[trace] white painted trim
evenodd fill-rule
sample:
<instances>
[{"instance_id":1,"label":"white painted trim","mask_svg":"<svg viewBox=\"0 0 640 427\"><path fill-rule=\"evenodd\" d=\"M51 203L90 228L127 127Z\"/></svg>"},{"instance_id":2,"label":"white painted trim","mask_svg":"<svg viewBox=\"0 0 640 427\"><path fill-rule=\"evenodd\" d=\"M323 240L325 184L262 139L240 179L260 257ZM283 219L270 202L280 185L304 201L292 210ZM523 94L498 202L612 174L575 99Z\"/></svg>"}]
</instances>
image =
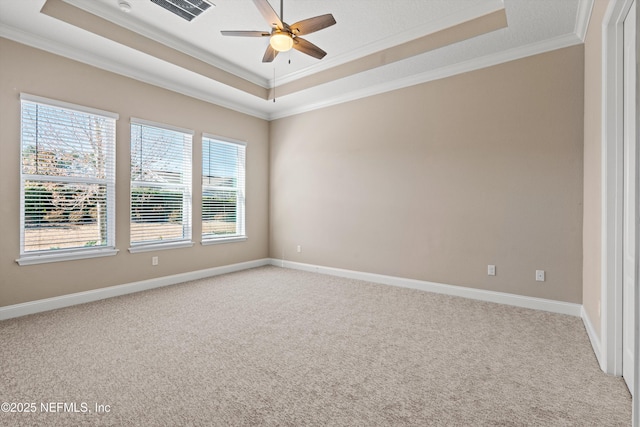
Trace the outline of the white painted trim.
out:
<instances>
[{"instance_id":1,"label":"white painted trim","mask_svg":"<svg viewBox=\"0 0 640 427\"><path fill-rule=\"evenodd\" d=\"M192 137L196 134L194 130L173 125L164 123L161 123L149 120L135 117L130 117L130 124L140 125L147 127L153 127L165 130L186 134Z\"/></svg>"},{"instance_id":2,"label":"white painted trim","mask_svg":"<svg viewBox=\"0 0 640 427\"><path fill-rule=\"evenodd\" d=\"M245 114L266 120L274 120L335 105L455 75L488 67L534 55L579 44L584 41L576 34L568 34L551 39L473 59L463 63L445 67L395 81L351 92L316 103L277 111L271 113L267 110L249 107L243 103L220 98L201 91L196 91L178 82L152 76L123 64L107 61L92 52L82 51L59 45L49 40L6 25L0 25L0 36L24 44L131 78ZM497 6L493 5L486 10L494 10ZM296 78L304 77L296 74ZM278 84L284 83L279 79Z\"/></svg>"},{"instance_id":3,"label":"white painted trim","mask_svg":"<svg viewBox=\"0 0 640 427\"><path fill-rule=\"evenodd\" d=\"M601 342L585 309L582 306L580 316L582 319L588 336L595 355L599 365L602 369Z\"/></svg>"},{"instance_id":4,"label":"white painted trim","mask_svg":"<svg viewBox=\"0 0 640 427\"><path fill-rule=\"evenodd\" d=\"M111 72L178 93L216 105L265 120L269 119L268 113L261 109L259 110L248 106L240 102L236 102L218 97L213 94L193 89L179 82L169 79L153 76L148 73L121 63L106 60L94 52L71 48L56 43L49 39L31 34L4 24L0 24L0 36L16 42L102 69ZM222 83L212 81L213 85ZM244 93L238 89L238 94Z\"/></svg>"},{"instance_id":5,"label":"white painted trim","mask_svg":"<svg viewBox=\"0 0 640 427\"><path fill-rule=\"evenodd\" d=\"M423 25L407 29L390 37L370 43L349 53L325 59L321 64L305 68L296 72L287 74L278 79L278 84L282 85L316 73L363 57L410 41L492 13L505 8L504 0L476 0L476 4L465 7L456 12L441 18L435 22L427 20ZM73 6L107 20L121 27L133 30L143 36L198 59L215 67L244 79L254 84L270 89L274 87L274 79L265 79L261 76L234 64L226 59L213 55L205 50L167 36L155 28L136 19L132 15L122 14L116 9L107 6L101 2L88 2L81 0L64 0Z\"/></svg>"},{"instance_id":6,"label":"white painted trim","mask_svg":"<svg viewBox=\"0 0 640 427\"><path fill-rule=\"evenodd\" d=\"M132 30L145 37L165 45L180 52L191 56L221 70L237 76L266 89L268 85L269 81L250 71L238 66L227 60L218 56L212 54L205 50L175 38L169 37L164 33L156 28L141 21L133 15L125 14L121 13L118 9L110 7L105 3L97 1L93 1L87 2L83 0L64 0L73 6L111 22L123 28Z\"/></svg>"},{"instance_id":7,"label":"white painted trim","mask_svg":"<svg viewBox=\"0 0 640 427\"><path fill-rule=\"evenodd\" d=\"M504 0L485 0L464 8L452 14L435 21L428 20L422 25L402 31L391 36L368 44L344 54L326 58L320 63L277 78L278 85L284 85L329 69L336 67L381 51L401 45L418 38L426 36L496 12L505 9ZM269 80L269 88L274 88L274 79Z\"/></svg>"},{"instance_id":8,"label":"white painted trim","mask_svg":"<svg viewBox=\"0 0 640 427\"><path fill-rule=\"evenodd\" d=\"M632 427L640 427L640 368L640 328L640 263L636 261L636 276L635 299L634 303L635 308L634 333L635 338L634 349L634 362L636 367L635 371L633 387L635 392L635 396L632 401ZM636 70L636 93L631 96L635 96L636 122L636 162L636 170L640 170L640 156L637 151L640 146L640 120L637 115L640 111L640 54L636 53L636 62L635 66ZM636 45L636 49L640 48L640 1L636 0L636 26L635 31ZM636 257L640 249L640 230L636 229ZM636 213L639 214L640 206L639 198L640 189L636 188Z\"/></svg>"},{"instance_id":9,"label":"white painted trim","mask_svg":"<svg viewBox=\"0 0 640 427\"><path fill-rule=\"evenodd\" d=\"M205 246L222 244L247 241L248 237L244 235L240 236L224 237L204 239L201 241L201 245Z\"/></svg>"},{"instance_id":10,"label":"white painted trim","mask_svg":"<svg viewBox=\"0 0 640 427\"><path fill-rule=\"evenodd\" d=\"M248 142L224 136L220 136L204 132L202 134L202 138L205 139L211 139L216 141L216 142L229 144L232 145L238 145L246 147Z\"/></svg>"},{"instance_id":11,"label":"white painted trim","mask_svg":"<svg viewBox=\"0 0 640 427\"><path fill-rule=\"evenodd\" d=\"M580 38L584 42L589 23L590 20L594 2L594 0L580 0L578 8L578 12L576 17L575 32L576 36Z\"/></svg>"},{"instance_id":12,"label":"white painted trim","mask_svg":"<svg viewBox=\"0 0 640 427\"><path fill-rule=\"evenodd\" d=\"M76 104L39 96L26 93L20 93L20 100L48 106L58 107L63 109L79 111L85 113L115 120L119 120L119 114L117 113L91 107Z\"/></svg>"},{"instance_id":13,"label":"white painted trim","mask_svg":"<svg viewBox=\"0 0 640 427\"><path fill-rule=\"evenodd\" d=\"M120 285L103 288L24 303L0 307L0 320L4 320L17 317L66 307L147 290L229 273L272 264L269 258L256 260L184 273Z\"/></svg>"},{"instance_id":14,"label":"white painted trim","mask_svg":"<svg viewBox=\"0 0 640 427\"><path fill-rule=\"evenodd\" d=\"M635 397L632 402L632 427L640 427L640 368L637 367L640 365L640 283L640 262L636 262L636 277L635 300L635 334L634 357L636 365L636 370L634 382ZM636 114L640 111L640 54L636 53L636 85L635 102ZM640 49L640 1L636 0L636 48ZM636 150L640 149L640 119L636 116ZM636 239L636 256L640 248L640 230L636 230L637 234ZM640 169L640 158L636 156L636 169ZM635 209L640 209L638 204ZM637 193L636 197L640 199Z\"/></svg>"},{"instance_id":15,"label":"white painted trim","mask_svg":"<svg viewBox=\"0 0 640 427\"><path fill-rule=\"evenodd\" d=\"M622 376L622 228L623 174L623 86L622 73L623 45L623 20L633 0L612 0L607 8L603 21L602 62L603 93L602 100L602 256L601 331L602 369L610 375Z\"/></svg>"},{"instance_id":16,"label":"white painted trim","mask_svg":"<svg viewBox=\"0 0 640 427\"><path fill-rule=\"evenodd\" d=\"M461 297L477 300L502 304L580 317L582 306L578 304L512 294L438 283L377 274L294 262L278 259L271 259L270 264L275 266L347 278L394 286L415 289L435 293Z\"/></svg>"},{"instance_id":17,"label":"white painted trim","mask_svg":"<svg viewBox=\"0 0 640 427\"><path fill-rule=\"evenodd\" d=\"M306 104L292 108L279 110L269 115L268 120L274 120L360 99L440 79L497 65L519 59L583 43L581 39L574 34L568 34L559 37L496 53L472 59L468 61L410 76L403 79L399 79L349 92L336 97L325 99L321 102Z\"/></svg>"},{"instance_id":18,"label":"white painted trim","mask_svg":"<svg viewBox=\"0 0 640 427\"><path fill-rule=\"evenodd\" d=\"M173 242L169 241L167 242L146 244L142 244L131 246L128 250L131 254L162 250L166 250L193 247L195 242L188 240L190 241L177 241Z\"/></svg>"},{"instance_id":19,"label":"white painted trim","mask_svg":"<svg viewBox=\"0 0 640 427\"><path fill-rule=\"evenodd\" d=\"M120 250L113 248L93 248L91 249L82 249L73 251L54 251L37 254L26 254L17 259L16 262L21 266L58 262L86 259L110 256L115 256Z\"/></svg>"}]
</instances>

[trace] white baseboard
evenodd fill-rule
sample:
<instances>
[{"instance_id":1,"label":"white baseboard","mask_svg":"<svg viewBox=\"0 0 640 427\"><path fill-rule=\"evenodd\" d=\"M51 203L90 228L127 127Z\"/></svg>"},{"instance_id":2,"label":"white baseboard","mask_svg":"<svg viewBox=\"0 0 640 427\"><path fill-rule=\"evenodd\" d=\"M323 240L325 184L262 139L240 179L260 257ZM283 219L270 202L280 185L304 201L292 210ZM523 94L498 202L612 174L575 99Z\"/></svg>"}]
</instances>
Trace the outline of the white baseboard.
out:
<instances>
[{"instance_id":1,"label":"white baseboard","mask_svg":"<svg viewBox=\"0 0 640 427\"><path fill-rule=\"evenodd\" d=\"M581 317L582 304L578 304L545 299L485 290L403 278L355 271L314 265L276 259L272 259L270 264L275 266L355 279L376 283L421 290L424 291L502 304Z\"/></svg>"},{"instance_id":2,"label":"white baseboard","mask_svg":"<svg viewBox=\"0 0 640 427\"><path fill-rule=\"evenodd\" d=\"M586 331L590 341L599 365L603 369L603 364L601 358L601 342L585 309L582 306L581 313L581 317L585 326Z\"/></svg>"},{"instance_id":3,"label":"white baseboard","mask_svg":"<svg viewBox=\"0 0 640 427\"><path fill-rule=\"evenodd\" d=\"M200 270L125 284L76 293L7 306L0 308L0 320L8 319L66 307L137 292L171 285L218 275L239 271L272 264L270 259L266 258L257 260Z\"/></svg>"},{"instance_id":4,"label":"white baseboard","mask_svg":"<svg viewBox=\"0 0 640 427\"><path fill-rule=\"evenodd\" d=\"M0 320L12 318L127 294L243 270L268 265L295 269L401 287L497 303L582 317L587 325L588 319L583 313L582 306L578 304L465 287L370 273L266 258L262 259L168 276L88 291L28 302L4 307L0 307ZM599 343L589 323L587 330L595 350L599 356Z\"/></svg>"}]
</instances>

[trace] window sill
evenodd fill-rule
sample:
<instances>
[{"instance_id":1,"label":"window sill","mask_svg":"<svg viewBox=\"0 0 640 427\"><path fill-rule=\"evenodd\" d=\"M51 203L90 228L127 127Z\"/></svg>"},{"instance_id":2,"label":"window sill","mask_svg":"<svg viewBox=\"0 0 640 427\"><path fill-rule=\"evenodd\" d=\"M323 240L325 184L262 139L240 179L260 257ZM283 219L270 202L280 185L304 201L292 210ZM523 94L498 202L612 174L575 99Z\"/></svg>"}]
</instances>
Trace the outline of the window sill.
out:
<instances>
[{"instance_id":1,"label":"window sill","mask_svg":"<svg viewBox=\"0 0 640 427\"><path fill-rule=\"evenodd\" d=\"M236 242L245 241L249 238L246 236L234 236L232 237L228 237L214 238L201 241L201 243L203 246L220 244Z\"/></svg>"},{"instance_id":2,"label":"window sill","mask_svg":"<svg viewBox=\"0 0 640 427\"><path fill-rule=\"evenodd\" d=\"M175 249L180 248L193 247L194 243L190 241L181 241L177 242L157 243L149 244L145 244L137 246L133 246L128 249L130 253L138 253L154 251L162 250Z\"/></svg>"},{"instance_id":3,"label":"window sill","mask_svg":"<svg viewBox=\"0 0 640 427\"><path fill-rule=\"evenodd\" d=\"M101 249L56 253L49 253L34 255L24 255L15 261L21 266L67 261L94 258L110 256L114 256L120 251L114 248L105 248Z\"/></svg>"}]
</instances>

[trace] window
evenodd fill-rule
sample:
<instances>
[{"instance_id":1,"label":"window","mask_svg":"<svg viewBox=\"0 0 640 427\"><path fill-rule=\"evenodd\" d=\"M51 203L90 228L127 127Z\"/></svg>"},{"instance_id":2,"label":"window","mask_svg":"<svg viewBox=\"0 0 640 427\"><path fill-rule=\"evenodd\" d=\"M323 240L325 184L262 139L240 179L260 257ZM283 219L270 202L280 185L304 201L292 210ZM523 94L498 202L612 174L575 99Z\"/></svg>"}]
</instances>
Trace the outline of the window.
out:
<instances>
[{"instance_id":1,"label":"window","mask_svg":"<svg viewBox=\"0 0 640 427\"><path fill-rule=\"evenodd\" d=\"M20 223L21 243L19 264L28 264L115 254L115 123L118 118L116 114L25 94L21 94L21 210Z\"/></svg>"},{"instance_id":2,"label":"window","mask_svg":"<svg viewBox=\"0 0 640 427\"><path fill-rule=\"evenodd\" d=\"M245 154L246 148L244 143L234 142L204 135L202 143L203 151L202 174L202 235L203 243L214 243L245 238Z\"/></svg>"},{"instance_id":3,"label":"window","mask_svg":"<svg viewBox=\"0 0 640 427\"><path fill-rule=\"evenodd\" d=\"M131 189L130 230L131 252L192 245L191 240L191 157L192 131L148 122L138 119L132 119L131 128Z\"/></svg>"}]
</instances>

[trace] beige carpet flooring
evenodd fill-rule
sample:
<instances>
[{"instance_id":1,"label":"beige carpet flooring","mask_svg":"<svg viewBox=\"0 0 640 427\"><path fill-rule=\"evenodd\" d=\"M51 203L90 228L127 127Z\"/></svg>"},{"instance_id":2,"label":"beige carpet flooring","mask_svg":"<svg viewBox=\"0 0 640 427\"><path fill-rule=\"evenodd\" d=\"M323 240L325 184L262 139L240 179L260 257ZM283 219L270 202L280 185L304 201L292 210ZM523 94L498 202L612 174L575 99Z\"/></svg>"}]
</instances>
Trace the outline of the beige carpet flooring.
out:
<instances>
[{"instance_id":1,"label":"beige carpet flooring","mask_svg":"<svg viewBox=\"0 0 640 427\"><path fill-rule=\"evenodd\" d=\"M101 426L302 426L307 425L376 426L630 426L631 398L622 380L600 372L582 322L578 318L273 267L264 267L0 322L0 401L37 405L35 413L0 413L0 426Z\"/></svg>"}]
</instances>

